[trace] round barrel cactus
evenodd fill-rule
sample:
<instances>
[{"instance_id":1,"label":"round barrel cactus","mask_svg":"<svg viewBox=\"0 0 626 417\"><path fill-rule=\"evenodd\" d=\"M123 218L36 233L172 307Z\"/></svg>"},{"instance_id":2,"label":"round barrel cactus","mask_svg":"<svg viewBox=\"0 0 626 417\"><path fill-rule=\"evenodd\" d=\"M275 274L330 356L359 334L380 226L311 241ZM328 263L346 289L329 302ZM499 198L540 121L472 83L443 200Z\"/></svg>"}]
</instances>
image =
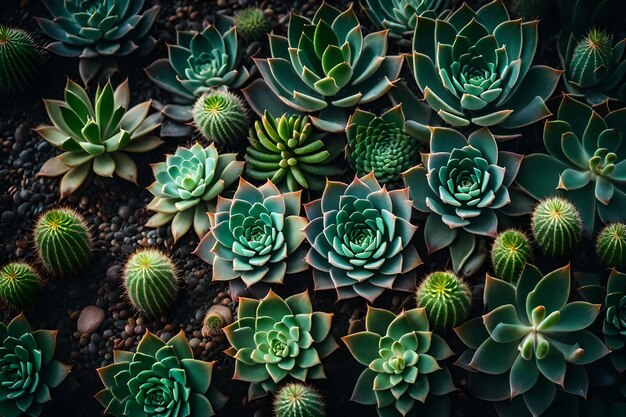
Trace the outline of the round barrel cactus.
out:
<instances>
[{"instance_id":1,"label":"round barrel cactus","mask_svg":"<svg viewBox=\"0 0 626 417\"><path fill-rule=\"evenodd\" d=\"M223 145L235 146L243 141L245 133L248 128L248 111L246 105L243 100L234 94L224 90L213 90L204 94L197 99L193 109L193 120L195 125L202 135L210 141L214 141L219 145Z\"/></svg>"},{"instance_id":2,"label":"round barrel cactus","mask_svg":"<svg viewBox=\"0 0 626 417\"><path fill-rule=\"evenodd\" d=\"M28 264L21 262L10 262L0 268L0 298L5 300L10 304L20 307L27 306L33 304L37 295L40 290L40 278L33 268Z\"/></svg>"},{"instance_id":3,"label":"round barrel cactus","mask_svg":"<svg viewBox=\"0 0 626 417\"><path fill-rule=\"evenodd\" d=\"M260 40L271 30L273 25L271 19L266 16L263 10L257 7L249 7L235 12L233 19L233 23L238 32L246 42L250 42Z\"/></svg>"},{"instance_id":4,"label":"round barrel cactus","mask_svg":"<svg viewBox=\"0 0 626 417\"><path fill-rule=\"evenodd\" d=\"M325 417L325 403L319 392L311 386L296 382L294 383L288 383L282 386L276 394L273 402L275 417Z\"/></svg>"},{"instance_id":5,"label":"round barrel cactus","mask_svg":"<svg viewBox=\"0 0 626 417\"><path fill-rule=\"evenodd\" d=\"M530 243L524 233L518 230L510 229L498 234L491 248L491 259L495 274L499 279L515 283L519 277L525 264L531 260L532 254Z\"/></svg>"},{"instance_id":6,"label":"round barrel cactus","mask_svg":"<svg viewBox=\"0 0 626 417\"><path fill-rule=\"evenodd\" d=\"M614 268L621 268L626 267L626 224L622 223L612 223L603 228L597 237L596 243L596 247L599 259L604 266Z\"/></svg>"},{"instance_id":7,"label":"round barrel cactus","mask_svg":"<svg viewBox=\"0 0 626 417\"><path fill-rule=\"evenodd\" d=\"M532 229L535 242L544 253L548 256L556 258L562 257L570 253L580 241L582 236L582 224L580 216L575 206L567 200L559 197L551 197L539 203L534 210L532 216Z\"/></svg>"},{"instance_id":8,"label":"round barrel cactus","mask_svg":"<svg viewBox=\"0 0 626 417\"><path fill-rule=\"evenodd\" d=\"M32 83L33 79L39 71L40 57L38 46L32 36L23 30L0 25L0 91L7 92L23 91Z\"/></svg>"},{"instance_id":9,"label":"round barrel cactus","mask_svg":"<svg viewBox=\"0 0 626 417\"><path fill-rule=\"evenodd\" d=\"M418 287L416 294L418 307L423 307L427 314L430 322L434 329L439 330L447 330L464 321L467 316L471 302L471 292L467 284L453 273L441 271L429 274Z\"/></svg>"}]
</instances>

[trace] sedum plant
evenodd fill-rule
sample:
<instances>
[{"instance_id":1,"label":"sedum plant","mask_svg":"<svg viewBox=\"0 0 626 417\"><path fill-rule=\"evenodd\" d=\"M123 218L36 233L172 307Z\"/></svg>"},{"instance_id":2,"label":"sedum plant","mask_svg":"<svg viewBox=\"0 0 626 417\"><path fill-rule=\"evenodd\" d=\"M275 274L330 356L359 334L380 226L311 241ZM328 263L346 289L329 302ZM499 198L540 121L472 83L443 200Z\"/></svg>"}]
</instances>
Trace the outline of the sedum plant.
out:
<instances>
[{"instance_id":1,"label":"sedum plant","mask_svg":"<svg viewBox=\"0 0 626 417\"><path fill-rule=\"evenodd\" d=\"M214 201L221 193L228 188L240 177L243 170L244 163L236 160L236 153L219 154L214 144L204 147L197 143L189 148L178 147L174 154L167 155L165 162L160 162L152 165L155 181L147 188L154 196L147 208L152 211L157 212L146 222L146 227L160 227L170 223L175 242L186 233L192 227L200 239L207 233L210 227L210 223L206 213L215 209Z\"/></svg>"},{"instance_id":2,"label":"sedum plant","mask_svg":"<svg viewBox=\"0 0 626 417\"><path fill-rule=\"evenodd\" d=\"M305 218L300 216L300 192L281 193L271 181L258 188L240 178L239 185L232 199L219 197L215 211L208 213L211 227L194 252L204 261L212 265L212 281L228 281L231 292L231 296L235 298L246 289L262 283L264 285L282 283L286 274L291 274L303 271L308 267L303 259L304 253L300 246L304 238L302 231L307 222Z\"/></svg>"},{"instance_id":3,"label":"sedum plant","mask_svg":"<svg viewBox=\"0 0 626 417\"><path fill-rule=\"evenodd\" d=\"M417 289L416 294L417 306L425 309L432 327L436 330L440 331L444 331L458 325L466 319L471 303L472 295L469 287L461 278L457 277L454 273L445 271L439 271L432 273L425 277Z\"/></svg>"},{"instance_id":4,"label":"sedum plant","mask_svg":"<svg viewBox=\"0 0 626 417\"><path fill-rule=\"evenodd\" d=\"M303 232L311 246L305 261L314 268L313 275L316 290L336 290L339 299L362 297L372 302L387 289L415 291L416 269L422 262L411 241L417 227L410 223L411 203L406 189L388 191L377 182L371 173L361 178L355 177L350 184L328 181L321 198L304 205L309 222Z\"/></svg>"},{"instance_id":5,"label":"sedum plant","mask_svg":"<svg viewBox=\"0 0 626 417\"><path fill-rule=\"evenodd\" d=\"M250 382L248 397L250 401L277 391L279 383L288 377L304 382L308 379L326 378L321 360L331 354L338 347L330 332L333 314L313 311L307 291L283 299L270 290L267 296L260 300L241 298L238 309L238 320L224 329L231 347L225 352L236 359L234 379Z\"/></svg>"},{"instance_id":6,"label":"sedum plant","mask_svg":"<svg viewBox=\"0 0 626 417\"><path fill-rule=\"evenodd\" d=\"M534 240L544 254L550 257L559 258L571 253L581 240L582 230L582 224L580 219L580 215L572 203L565 199L557 197L551 197L539 203L535 208L533 212L531 221Z\"/></svg>"},{"instance_id":7,"label":"sedum plant","mask_svg":"<svg viewBox=\"0 0 626 417\"><path fill-rule=\"evenodd\" d=\"M610 274L607 284L607 288L605 302L606 311L602 329L607 347L612 350L611 356L611 360L615 368L621 373L626 372L626 274L617 271L613 269Z\"/></svg>"},{"instance_id":8,"label":"sedum plant","mask_svg":"<svg viewBox=\"0 0 626 417\"><path fill-rule=\"evenodd\" d=\"M40 127L35 130L41 137L64 152L60 155L47 161L38 173L39 176L52 177L63 176L60 187L61 198L64 198L77 190L85 181L90 171L102 177L111 177L115 175L123 179L137 183L137 165L126 153L138 153L150 151L163 143L159 138L151 134L160 124L162 117L158 112L148 116L151 102L147 101L130 108L130 92L127 79L114 90L109 81L104 87L98 86L93 102L82 87L68 79L65 91L65 100L44 100L48 115L53 125Z\"/></svg>"},{"instance_id":9,"label":"sedum plant","mask_svg":"<svg viewBox=\"0 0 626 417\"><path fill-rule=\"evenodd\" d=\"M308 189L319 191L323 189L327 178L340 174L343 170L336 166L336 160L343 150L343 143L335 137L330 137L323 133L315 131L309 117L286 113L279 117L275 117L266 111L260 121L255 122L254 127L250 128L248 139L249 143L246 152L246 174L249 178L257 181L270 180L281 189L296 191L300 189Z\"/></svg>"},{"instance_id":10,"label":"sedum plant","mask_svg":"<svg viewBox=\"0 0 626 417\"><path fill-rule=\"evenodd\" d=\"M622 268L626 267L626 224L619 222L616 223L608 224L601 230L596 239L596 248L599 260L605 267Z\"/></svg>"},{"instance_id":11,"label":"sedum plant","mask_svg":"<svg viewBox=\"0 0 626 417\"><path fill-rule=\"evenodd\" d=\"M311 386L296 382L292 382L282 386L276 394L273 402L275 417L325 417L325 402L321 395L316 389Z\"/></svg>"},{"instance_id":12,"label":"sedum plant","mask_svg":"<svg viewBox=\"0 0 626 417\"><path fill-rule=\"evenodd\" d=\"M213 90L203 94L203 95L197 99L193 107L193 122L197 129L207 140L216 142L218 145L225 146L235 147L242 142L246 131L249 125L248 109L245 103L239 96L224 90Z\"/></svg>"},{"instance_id":13,"label":"sedum plant","mask_svg":"<svg viewBox=\"0 0 626 417\"><path fill-rule=\"evenodd\" d=\"M215 362L207 362L194 359L192 350L187 339L182 331L166 343L147 330L137 347L136 353L119 350L113 350L114 363L97 370L104 388L94 396L105 408L105 413L118 417L154 417L158 416L177 417L211 417L226 404L227 398L212 386L212 375Z\"/></svg>"},{"instance_id":14,"label":"sedum plant","mask_svg":"<svg viewBox=\"0 0 626 417\"><path fill-rule=\"evenodd\" d=\"M447 368L442 367L439 362L450 357L454 354L443 338L429 331L429 322L425 309L419 308L403 311L397 315L389 311L368 306L365 322L366 330L343 337L344 342L356 360L367 367L361 374L355 386L351 400L366 405L376 405L380 417L408 415L419 404L427 404L455 390L452 378ZM446 415L434 410L423 414L431 416Z\"/></svg>"},{"instance_id":15,"label":"sedum plant","mask_svg":"<svg viewBox=\"0 0 626 417\"><path fill-rule=\"evenodd\" d=\"M35 299L40 290L40 279L37 273L29 264L22 262L10 262L0 268L0 298L15 306L22 307L34 304Z\"/></svg>"},{"instance_id":16,"label":"sedum plant","mask_svg":"<svg viewBox=\"0 0 626 417\"><path fill-rule=\"evenodd\" d=\"M267 16L261 8L255 7L249 7L235 12L233 19L233 24L244 40L249 43L255 41L262 40L265 35L271 31L273 25L271 19Z\"/></svg>"},{"instance_id":17,"label":"sedum plant","mask_svg":"<svg viewBox=\"0 0 626 417\"><path fill-rule=\"evenodd\" d=\"M408 57L408 62L425 100L445 122L453 126L495 126L506 129L514 129L529 125L551 115L544 101L552 95L562 72L546 66L531 66L537 45L537 21L526 22L511 20L502 0L493 0L475 12L465 3L444 21L418 15L413 40L413 53Z\"/></svg>"},{"instance_id":18,"label":"sedum plant","mask_svg":"<svg viewBox=\"0 0 626 417\"><path fill-rule=\"evenodd\" d=\"M22 91L29 87L32 82L34 77L39 74L40 56L39 47L33 37L27 32L23 30L2 25L0 25L0 92L11 92Z\"/></svg>"},{"instance_id":19,"label":"sedum plant","mask_svg":"<svg viewBox=\"0 0 626 417\"><path fill-rule=\"evenodd\" d=\"M33 330L30 324L22 313L11 321L8 326L0 321L0 414L4 417L15 417L26 416L37 417L41 414L45 403L51 400L51 389L57 387L67 376L71 367L53 359L56 347L56 331L44 330Z\"/></svg>"},{"instance_id":20,"label":"sedum plant","mask_svg":"<svg viewBox=\"0 0 626 417\"><path fill-rule=\"evenodd\" d=\"M569 199L578 209L582 218L585 234L590 235L600 227L602 223L609 223L623 219L623 208L626 202L626 142L621 138L626 132L626 108L610 112L604 117L587 105L565 94L559 108L556 120L549 121L544 125L543 140L548 154L539 153L525 156L517 180L519 185L535 199L543 199L558 193Z\"/></svg>"},{"instance_id":21,"label":"sedum plant","mask_svg":"<svg viewBox=\"0 0 626 417\"><path fill-rule=\"evenodd\" d=\"M496 402L496 408L500 415L531 415L536 417L542 415L554 401L558 387L566 393L586 397L589 380L584 365L591 364L609 353L605 345L588 329L599 314L600 305L581 301L568 302L571 282L569 265L544 275L534 265L526 264L516 285L487 275L484 296L487 314L470 320L455 329L459 337L470 348L461 357L458 363L470 372L469 384L471 393L479 398Z\"/></svg>"},{"instance_id":22,"label":"sedum plant","mask_svg":"<svg viewBox=\"0 0 626 417\"><path fill-rule=\"evenodd\" d=\"M254 60L263 78L242 91L253 108L260 116L267 110L272 114L281 114L290 110L309 114L314 125L322 130L342 133L346 125L348 109L376 100L387 92L398 78L403 60L402 56L387 56L387 31L382 31L363 36L359 21L352 7L342 12L323 1L312 20L296 14L290 16L286 37L273 34L269 38L271 50L271 58Z\"/></svg>"},{"instance_id":23,"label":"sedum plant","mask_svg":"<svg viewBox=\"0 0 626 417\"><path fill-rule=\"evenodd\" d=\"M426 244L429 254L444 248L449 248L453 269L468 276L473 274L484 261L488 251L484 249L484 237L496 237L500 215L515 216L530 212L530 205L524 195L513 186L522 159L521 155L499 150L495 139L488 129L484 128L469 135L467 139L460 133L451 128L431 128L430 147L431 153L422 155L423 164L406 171L403 175L415 208L419 211L428 215L424 231Z\"/></svg>"},{"instance_id":24,"label":"sedum plant","mask_svg":"<svg viewBox=\"0 0 626 417\"><path fill-rule=\"evenodd\" d=\"M498 234L491 248L491 260L496 277L507 282L516 283L526 263L530 263L532 256L532 251L530 243L527 237L523 232L514 229L510 229Z\"/></svg>"}]
</instances>

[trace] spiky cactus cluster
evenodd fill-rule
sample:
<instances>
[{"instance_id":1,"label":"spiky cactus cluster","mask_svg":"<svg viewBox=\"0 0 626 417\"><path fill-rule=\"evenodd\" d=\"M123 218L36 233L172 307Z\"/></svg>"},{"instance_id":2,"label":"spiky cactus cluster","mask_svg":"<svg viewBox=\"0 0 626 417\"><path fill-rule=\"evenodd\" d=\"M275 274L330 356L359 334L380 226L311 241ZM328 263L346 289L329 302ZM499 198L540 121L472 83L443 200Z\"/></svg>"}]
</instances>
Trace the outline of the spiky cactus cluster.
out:
<instances>
[{"instance_id":1,"label":"spiky cactus cluster","mask_svg":"<svg viewBox=\"0 0 626 417\"><path fill-rule=\"evenodd\" d=\"M607 267L618 268L622 268L626 266L626 224L622 223L613 223L604 227L599 234L596 241L596 245L597 253L601 263Z\"/></svg>"},{"instance_id":2,"label":"spiky cactus cluster","mask_svg":"<svg viewBox=\"0 0 626 417\"><path fill-rule=\"evenodd\" d=\"M498 234L493 244L491 252L491 258L496 277L507 282L516 282L518 279L525 264L531 259L532 255L530 244L525 234L520 231L511 229Z\"/></svg>"},{"instance_id":3,"label":"spiky cactus cluster","mask_svg":"<svg viewBox=\"0 0 626 417\"><path fill-rule=\"evenodd\" d=\"M559 258L571 252L581 239L582 231L582 222L579 212L571 202L563 198L557 197L551 197L539 203L535 208L532 215L532 228L534 239L537 244L544 254L550 257Z\"/></svg>"},{"instance_id":4,"label":"spiky cactus cluster","mask_svg":"<svg viewBox=\"0 0 626 417\"><path fill-rule=\"evenodd\" d=\"M594 28L579 42L574 51L569 68L569 79L584 88L598 84L597 83L596 71L600 68L606 69L611 66L613 57L612 39L610 35L605 31Z\"/></svg>"},{"instance_id":5,"label":"spiky cactus cluster","mask_svg":"<svg viewBox=\"0 0 626 417\"><path fill-rule=\"evenodd\" d=\"M10 92L21 91L30 85L32 81L32 77L36 74L40 60L40 56L38 48L34 40L31 35L23 30L0 25L0 91Z\"/></svg>"},{"instance_id":6,"label":"spiky cactus cluster","mask_svg":"<svg viewBox=\"0 0 626 417\"><path fill-rule=\"evenodd\" d=\"M123 272L123 281L127 296L134 308L150 316L156 316L165 311L176 298L178 282L176 269L171 259L159 250L149 248L138 250L128 259Z\"/></svg>"},{"instance_id":7,"label":"spiky cactus cluster","mask_svg":"<svg viewBox=\"0 0 626 417\"><path fill-rule=\"evenodd\" d=\"M277 393L274 400L274 409L276 417L325 417L325 403L320 393L313 387L300 383L286 383Z\"/></svg>"},{"instance_id":8,"label":"spiky cactus cluster","mask_svg":"<svg viewBox=\"0 0 626 417\"><path fill-rule=\"evenodd\" d=\"M238 32L246 42L251 42L257 40L259 40L272 29L272 22L265 14L262 9L255 7L250 7L236 12L233 19L235 28L237 28Z\"/></svg>"},{"instance_id":9,"label":"spiky cactus cluster","mask_svg":"<svg viewBox=\"0 0 626 417\"><path fill-rule=\"evenodd\" d=\"M452 327L460 323L466 318L471 302L471 293L467 284L453 273L449 272L440 271L432 273L425 278L417 289L417 303L418 307L424 307L428 316L430 322L433 327L438 330L444 330Z\"/></svg>"},{"instance_id":10,"label":"spiky cactus cluster","mask_svg":"<svg viewBox=\"0 0 626 417\"><path fill-rule=\"evenodd\" d=\"M213 90L202 95L196 102L193 109L193 119L196 126L203 136L209 140L214 141L219 145L235 145L241 142L245 138L248 127L248 111L246 105L243 100L234 94L224 90Z\"/></svg>"},{"instance_id":11,"label":"spiky cactus cluster","mask_svg":"<svg viewBox=\"0 0 626 417\"><path fill-rule=\"evenodd\" d=\"M83 216L70 208L61 208L47 211L40 216L35 226L35 247L38 257L46 268L57 275L65 275L77 272L84 268L90 259L91 237L87 224Z\"/></svg>"},{"instance_id":12,"label":"spiky cactus cluster","mask_svg":"<svg viewBox=\"0 0 626 417\"><path fill-rule=\"evenodd\" d=\"M0 298L17 307L21 307L33 304L36 296L40 289L39 277L33 268L28 264L21 262L11 262L0 268Z\"/></svg>"}]
</instances>

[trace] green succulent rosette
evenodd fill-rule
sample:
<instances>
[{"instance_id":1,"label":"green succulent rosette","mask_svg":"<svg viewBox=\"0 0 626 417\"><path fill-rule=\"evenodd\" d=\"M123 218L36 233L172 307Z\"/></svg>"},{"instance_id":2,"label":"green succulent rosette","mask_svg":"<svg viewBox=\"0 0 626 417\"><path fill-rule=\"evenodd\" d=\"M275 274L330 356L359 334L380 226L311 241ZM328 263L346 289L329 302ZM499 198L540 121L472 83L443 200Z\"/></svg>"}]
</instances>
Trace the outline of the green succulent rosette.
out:
<instances>
[{"instance_id":1,"label":"green succulent rosette","mask_svg":"<svg viewBox=\"0 0 626 417\"><path fill-rule=\"evenodd\" d=\"M485 245L485 238L496 237L500 216L515 216L530 213L532 206L530 200L513 186L522 160L522 155L499 150L496 140L487 128L476 131L467 138L451 128L431 128L430 153L422 155L423 164L406 171L403 175L415 208L420 212L427 214L424 235L428 252L432 253L443 248L449 248L454 270L468 276L473 274L482 264L488 255Z\"/></svg>"},{"instance_id":2,"label":"green succulent rosette","mask_svg":"<svg viewBox=\"0 0 626 417\"><path fill-rule=\"evenodd\" d=\"M207 362L194 359L192 350L183 331L166 342L147 331L137 347L136 353L114 350L114 363L97 370L104 387L95 397L105 408L105 413L118 417L210 417L226 404L228 398L212 387L212 373L215 362Z\"/></svg>"},{"instance_id":3,"label":"green succulent rosette","mask_svg":"<svg viewBox=\"0 0 626 417\"><path fill-rule=\"evenodd\" d=\"M299 248L304 239L302 230L307 223L306 218L300 216L300 192L281 193L271 181L258 188L242 179L232 199L218 197L215 213L209 213L211 228L201 241L194 253L207 263L213 265L212 274L213 281L228 281L231 295L236 299L240 293L253 286L259 288L274 284L282 283L286 274L293 274L304 270L308 267L304 261L304 249Z\"/></svg>"},{"instance_id":4,"label":"green succulent rosette","mask_svg":"<svg viewBox=\"0 0 626 417\"><path fill-rule=\"evenodd\" d=\"M361 374L355 386L351 400L366 405L376 405L380 417L397 417L409 415L421 404L430 405L432 399L436 402L441 401L441 397L455 390L451 375L448 369L440 366L439 362L448 358L454 354L444 339L429 330L429 320L423 307L404 311L397 315L389 311L368 306L365 322L366 330L346 336L342 339L356 360L367 367ZM447 412L437 412L438 408L426 408L424 415L435 416L447 416Z\"/></svg>"},{"instance_id":5,"label":"green succulent rosette","mask_svg":"<svg viewBox=\"0 0 626 417\"><path fill-rule=\"evenodd\" d=\"M57 332L48 330L33 330L30 324L22 313L11 321L8 326L0 322L0 414L4 417L12 417L27 416L36 417L40 415L46 402L51 400L51 389L57 387L67 376L70 371L71 367L53 359L56 346L56 340Z\"/></svg>"},{"instance_id":6,"label":"green succulent rosette","mask_svg":"<svg viewBox=\"0 0 626 417\"><path fill-rule=\"evenodd\" d=\"M244 162L236 160L236 153L219 154L213 143L205 148L197 143L189 148L178 147L175 153L166 156L166 161L151 165L156 179L147 189L155 196L148 205L147 209L157 212L146 223L146 227L160 227L170 223L175 242L192 227L200 239L207 233L210 227L210 223L207 212L215 209L214 202L219 195L233 184L240 177L243 170Z\"/></svg>"},{"instance_id":7,"label":"green succulent rosette","mask_svg":"<svg viewBox=\"0 0 626 417\"><path fill-rule=\"evenodd\" d=\"M240 298L237 321L223 329L231 347L225 352L236 359L234 379L250 382L248 397L250 401L277 391L280 382L289 377L302 381L325 378L325 372L321 361L333 352L338 346L330 333L333 314L314 311L307 291L283 299L270 290L267 296L260 300L245 298Z\"/></svg>"},{"instance_id":8,"label":"green succulent rosette","mask_svg":"<svg viewBox=\"0 0 626 417\"><path fill-rule=\"evenodd\" d=\"M607 355L609 351L599 338L588 330L599 314L600 305L581 301L568 302L570 295L570 265L551 272L544 276L534 265L526 264L516 285L487 275L484 298L488 313L468 321L454 330L469 348L459 359L458 364L469 371L470 392L476 397L494 402L499 415L539 416L548 410L557 396L557 390L583 397L587 394L589 380L584 366L594 362Z\"/></svg>"},{"instance_id":9,"label":"green succulent rosette","mask_svg":"<svg viewBox=\"0 0 626 417\"><path fill-rule=\"evenodd\" d=\"M626 275L614 269L612 269L607 284L607 288L605 302L606 311L603 323L603 329L604 339L607 346L611 351L611 359L615 368L621 373L626 372Z\"/></svg>"},{"instance_id":10,"label":"green succulent rosette","mask_svg":"<svg viewBox=\"0 0 626 417\"><path fill-rule=\"evenodd\" d=\"M387 56L387 31L376 32L363 36L360 23L352 7L342 12L323 1L312 20L296 14L291 14L286 37L273 34L269 36L271 58L254 60L263 79L256 81L242 91L252 107L260 117L266 109L272 114L281 114L295 111L304 114L309 114L314 125L324 131L343 133L348 116L347 111L359 105L371 102L384 95L398 78L403 60L403 56Z\"/></svg>"}]
</instances>

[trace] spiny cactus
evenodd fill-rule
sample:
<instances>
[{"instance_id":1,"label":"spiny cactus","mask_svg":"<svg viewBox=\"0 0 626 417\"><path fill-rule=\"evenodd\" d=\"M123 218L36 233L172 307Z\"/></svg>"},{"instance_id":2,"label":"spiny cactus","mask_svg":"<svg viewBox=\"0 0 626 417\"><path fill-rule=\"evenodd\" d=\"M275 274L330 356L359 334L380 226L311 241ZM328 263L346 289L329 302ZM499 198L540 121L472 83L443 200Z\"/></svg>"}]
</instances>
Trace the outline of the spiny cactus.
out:
<instances>
[{"instance_id":1,"label":"spiny cactus","mask_svg":"<svg viewBox=\"0 0 626 417\"><path fill-rule=\"evenodd\" d=\"M3 266L0 270L0 297L9 303L18 307L22 307L33 303L37 294L40 290L39 277L31 266L22 262L12 262Z\"/></svg>"},{"instance_id":2,"label":"spiny cactus","mask_svg":"<svg viewBox=\"0 0 626 417\"><path fill-rule=\"evenodd\" d=\"M551 197L542 201L536 206L532 215L532 228L534 239L539 247L547 256L559 258L571 252L574 247L579 243L582 233L582 221L579 213L573 204L564 198L556 197Z\"/></svg>"},{"instance_id":3,"label":"spiny cactus","mask_svg":"<svg viewBox=\"0 0 626 417\"><path fill-rule=\"evenodd\" d=\"M176 297L178 281L176 269L170 258L159 250L147 248L136 251L128 260L125 266L123 274L124 287L131 303L136 309L151 316L155 316L165 311Z\"/></svg>"},{"instance_id":4,"label":"spiny cactus","mask_svg":"<svg viewBox=\"0 0 626 417\"><path fill-rule=\"evenodd\" d=\"M604 227L598 235L596 243L596 247L599 259L604 266L616 268L622 268L626 266L626 224L622 223L613 223Z\"/></svg>"},{"instance_id":5,"label":"spiny cactus","mask_svg":"<svg viewBox=\"0 0 626 417\"><path fill-rule=\"evenodd\" d=\"M77 212L68 208L61 208L47 211L39 217L35 227L35 247L38 257L47 269L58 275L64 275L77 272L86 266L90 258L91 236L85 219Z\"/></svg>"},{"instance_id":6,"label":"spiny cactus","mask_svg":"<svg viewBox=\"0 0 626 417\"><path fill-rule=\"evenodd\" d=\"M240 142L245 138L248 127L248 110L243 100L237 96L227 91L219 90L213 90L202 95L196 102L193 109L193 119L196 126L201 133L209 140L214 141L220 145L235 145Z\"/></svg>"},{"instance_id":7,"label":"spiny cactus","mask_svg":"<svg viewBox=\"0 0 626 417\"><path fill-rule=\"evenodd\" d=\"M319 392L313 387L300 383L286 383L277 393L274 400L275 417L325 417L325 403Z\"/></svg>"},{"instance_id":8,"label":"spiny cactus","mask_svg":"<svg viewBox=\"0 0 626 417\"><path fill-rule=\"evenodd\" d=\"M496 277L508 282L516 282L519 277L524 266L531 258L532 254L530 244L525 234L520 231L511 229L500 233L496 238L491 249L491 258Z\"/></svg>"},{"instance_id":9,"label":"spiny cactus","mask_svg":"<svg viewBox=\"0 0 626 417\"><path fill-rule=\"evenodd\" d=\"M215 337L220 336L224 333L223 328L233 322L233 314L229 307L219 304L210 307L207 312L203 321L202 334L205 338L206 336Z\"/></svg>"},{"instance_id":10,"label":"spiny cactus","mask_svg":"<svg viewBox=\"0 0 626 417\"><path fill-rule=\"evenodd\" d=\"M234 25L237 28L238 32L246 42L250 42L262 39L263 35L267 34L272 28L272 22L264 13L262 9L255 7L250 7L236 12L233 19Z\"/></svg>"},{"instance_id":11,"label":"spiny cactus","mask_svg":"<svg viewBox=\"0 0 626 417\"><path fill-rule=\"evenodd\" d=\"M450 328L458 324L464 320L469 310L471 299L471 293L467 284L461 279L451 272L446 272L440 271L432 273L426 277L417 289L417 303L418 307L424 307L432 326L438 330L442 330Z\"/></svg>"},{"instance_id":12,"label":"spiny cactus","mask_svg":"<svg viewBox=\"0 0 626 417\"><path fill-rule=\"evenodd\" d=\"M24 90L32 82L32 77L36 74L40 60L40 56L38 48L34 40L31 35L23 30L0 25L0 91L11 92Z\"/></svg>"},{"instance_id":13,"label":"spiny cactus","mask_svg":"<svg viewBox=\"0 0 626 417\"><path fill-rule=\"evenodd\" d=\"M570 79L581 87L585 88L598 84L596 71L602 70L606 71L612 64L613 55L612 40L611 36L602 30L596 29L592 29L578 44L575 49L569 67L568 75Z\"/></svg>"}]
</instances>

